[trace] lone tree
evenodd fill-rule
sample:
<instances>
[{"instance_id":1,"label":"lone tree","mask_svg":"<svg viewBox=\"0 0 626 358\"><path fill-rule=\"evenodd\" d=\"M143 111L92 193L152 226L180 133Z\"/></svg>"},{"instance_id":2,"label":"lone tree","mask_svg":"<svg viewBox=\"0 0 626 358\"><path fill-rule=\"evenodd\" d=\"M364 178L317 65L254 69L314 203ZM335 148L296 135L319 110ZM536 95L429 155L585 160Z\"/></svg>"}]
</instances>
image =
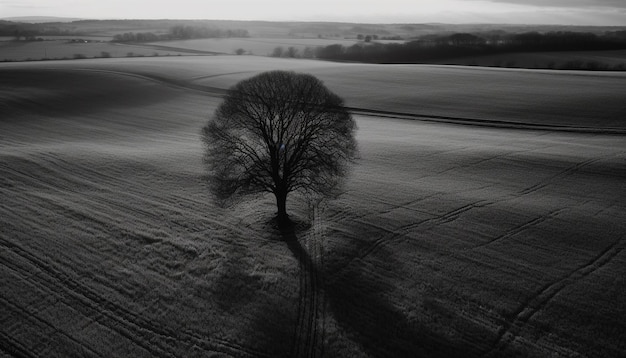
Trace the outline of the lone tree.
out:
<instances>
[{"instance_id":1,"label":"lone tree","mask_svg":"<svg viewBox=\"0 0 626 358\"><path fill-rule=\"evenodd\" d=\"M358 149L354 135L356 125L352 117L343 105L343 100L324 86L322 82L312 75L281 71L272 71L263 73L240 82L230 89L210 120L202 129L202 136L206 147L205 161L210 172L210 188L217 199L224 203L245 195L266 192L273 193L276 199L278 226L283 228L291 224L286 208L287 195L292 192L299 192L309 197L323 198L334 195L349 165L354 159Z\"/></svg>"}]
</instances>

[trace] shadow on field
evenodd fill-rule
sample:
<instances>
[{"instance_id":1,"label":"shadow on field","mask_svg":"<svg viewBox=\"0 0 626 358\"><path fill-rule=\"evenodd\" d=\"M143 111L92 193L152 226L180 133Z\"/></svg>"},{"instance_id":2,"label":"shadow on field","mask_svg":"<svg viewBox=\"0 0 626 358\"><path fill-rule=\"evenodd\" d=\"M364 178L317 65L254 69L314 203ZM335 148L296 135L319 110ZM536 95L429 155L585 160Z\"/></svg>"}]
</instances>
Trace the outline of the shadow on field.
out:
<instances>
[{"instance_id":1,"label":"shadow on field","mask_svg":"<svg viewBox=\"0 0 626 358\"><path fill-rule=\"evenodd\" d=\"M283 233L283 237L291 251L298 260L306 260L304 267L308 267L311 272L307 273L310 277L317 277L319 284L315 289L323 291L329 310L326 314L332 315L347 337L358 345L370 357L466 357L474 355L466 347L456 346L446 338L434 333L426 326L415 320L411 320L385 298L392 297L393 286L374 272L368 272L363 265L352 265L330 280L324 278L324 267L317 267L315 261L298 240L294 232ZM391 265L397 264L389 251L379 250L376 255L385 255L380 260ZM345 356L345 352L336 352L337 348L324 347L324 356L331 357ZM326 256L334 254L330 252Z\"/></svg>"},{"instance_id":2,"label":"shadow on field","mask_svg":"<svg viewBox=\"0 0 626 358\"><path fill-rule=\"evenodd\" d=\"M49 117L64 117L76 115L85 115L107 111L118 108L125 109L156 104L173 99L182 93L165 86L161 86L148 79L117 72L64 70L58 69L53 70L37 69L22 70L5 69L0 71L0 76L3 80L0 84L0 89L8 89L14 94L6 98L0 98L0 118L15 119L20 114L37 114Z\"/></svg>"},{"instance_id":3,"label":"shadow on field","mask_svg":"<svg viewBox=\"0 0 626 358\"><path fill-rule=\"evenodd\" d=\"M220 274L212 283L212 298L221 312L225 312L232 320L228 327L221 327L222 332L227 336L232 337L230 341L241 348L242 356L290 358L292 343L291 339L295 330L295 314L288 302L281 302L282 298L267 294L261 275L253 275L255 262L254 255L245 245L234 245L225 252L228 259L223 261ZM282 242L276 241L277 246Z\"/></svg>"}]
</instances>

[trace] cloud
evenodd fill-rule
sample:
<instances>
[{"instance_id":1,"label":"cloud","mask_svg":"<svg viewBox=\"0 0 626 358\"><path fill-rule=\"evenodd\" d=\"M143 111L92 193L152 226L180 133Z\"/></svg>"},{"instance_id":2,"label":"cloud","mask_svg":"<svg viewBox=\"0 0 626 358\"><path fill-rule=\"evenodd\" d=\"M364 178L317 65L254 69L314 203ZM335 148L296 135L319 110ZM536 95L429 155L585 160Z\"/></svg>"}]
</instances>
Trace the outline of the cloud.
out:
<instances>
[{"instance_id":1,"label":"cloud","mask_svg":"<svg viewBox=\"0 0 626 358\"><path fill-rule=\"evenodd\" d=\"M384 0L263 0L176 0L175 4L143 0L0 0L0 17L19 16L49 16L95 18L136 18L221 19L303 21L388 22L422 23L429 22L470 23L514 23L535 24L626 25L626 0Z\"/></svg>"},{"instance_id":2,"label":"cloud","mask_svg":"<svg viewBox=\"0 0 626 358\"><path fill-rule=\"evenodd\" d=\"M503 3L536 7L569 8L607 8L626 9L626 0L490 0L490 2L497 3Z\"/></svg>"}]
</instances>

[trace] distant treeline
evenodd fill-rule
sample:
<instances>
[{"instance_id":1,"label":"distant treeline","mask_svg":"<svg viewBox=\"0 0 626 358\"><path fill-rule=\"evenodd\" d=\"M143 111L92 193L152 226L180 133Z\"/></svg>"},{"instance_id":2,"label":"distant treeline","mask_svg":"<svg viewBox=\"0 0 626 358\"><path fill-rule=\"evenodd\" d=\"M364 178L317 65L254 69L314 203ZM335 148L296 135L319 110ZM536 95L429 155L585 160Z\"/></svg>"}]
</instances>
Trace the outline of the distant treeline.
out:
<instances>
[{"instance_id":1,"label":"distant treeline","mask_svg":"<svg viewBox=\"0 0 626 358\"><path fill-rule=\"evenodd\" d=\"M82 20L69 23L25 23L0 20L0 36L7 37L12 37L16 40L36 40L38 36L89 36L94 34L99 35L103 32L110 32L120 29L129 28L127 32L115 36L113 41L122 42L140 42L181 39L210 38L249 37L248 31L243 29L222 29L210 24L196 25L202 21L189 20L184 22L185 24L177 24L172 20ZM135 31L142 28L146 28L150 30L159 29L157 33L148 31ZM186 25L190 23L195 25Z\"/></svg>"},{"instance_id":2,"label":"distant treeline","mask_svg":"<svg viewBox=\"0 0 626 358\"><path fill-rule=\"evenodd\" d=\"M113 39L114 42L147 42L173 40L178 40L204 38L221 38L244 37L249 37L248 31L243 29L225 30L201 26L186 26L180 25L171 27L168 33L160 34L156 34L152 32L129 32L115 35Z\"/></svg>"},{"instance_id":3,"label":"distant treeline","mask_svg":"<svg viewBox=\"0 0 626 358\"><path fill-rule=\"evenodd\" d=\"M36 24L24 23L19 23L0 20L0 36L7 37L13 37L17 40L34 40L36 36L65 36L80 35L74 27L70 27L66 24L56 23Z\"/></svg>"},{"instance_id":4,"label":"distant treeline","mask_svg":"<svg viewBox=\"0 0 626 358\"><path fill-rule=\"evenodd\" d=\"M431 35L423 36L418 39L401 44L395 43L361 42L351 46L345 46L338 44L316 48L315 57L328 60L351 61L373 63L416 63L462 57L517 52L572 51L586 51L626 49L626 31L613 31L598 35L592 33L574 32L551 32L545 33L531 32L515 34L510 34L499 32L483 34L459 33L448 35Z\"/></svg>"}]
</instances>

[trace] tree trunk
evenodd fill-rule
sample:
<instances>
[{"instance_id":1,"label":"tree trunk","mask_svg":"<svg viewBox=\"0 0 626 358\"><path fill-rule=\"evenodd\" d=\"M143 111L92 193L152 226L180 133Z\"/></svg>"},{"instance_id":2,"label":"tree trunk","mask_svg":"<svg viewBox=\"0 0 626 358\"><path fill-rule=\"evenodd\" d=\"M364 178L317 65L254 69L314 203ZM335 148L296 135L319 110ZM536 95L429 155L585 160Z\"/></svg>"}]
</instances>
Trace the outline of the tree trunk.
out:
<instances>
[{"instance_id":1,"label":"tree trunk","mask_svg":"<svg viewBox=\"0 0 626 358\"><path fill-rule=\"evenodd\" d=\"M283 190L280 190L275 193L278 212L277 213L277 218L279 227L282 228L288 227L291 222L288 215L286 210L286 206L287 192Z\"/></svg>"}]
</instances>

